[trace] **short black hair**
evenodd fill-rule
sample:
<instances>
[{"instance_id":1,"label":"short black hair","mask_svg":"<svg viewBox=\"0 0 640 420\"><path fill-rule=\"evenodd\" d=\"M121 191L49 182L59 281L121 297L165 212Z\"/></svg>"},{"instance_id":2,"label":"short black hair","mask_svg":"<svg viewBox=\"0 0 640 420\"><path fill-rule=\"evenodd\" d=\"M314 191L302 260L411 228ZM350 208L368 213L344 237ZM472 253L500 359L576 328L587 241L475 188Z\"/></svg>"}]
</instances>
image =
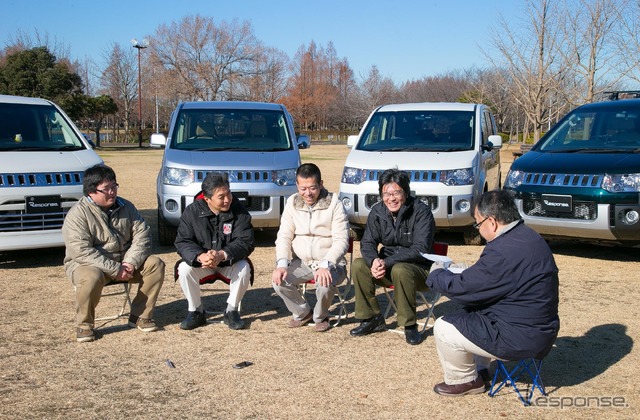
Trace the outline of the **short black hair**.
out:
<instances>
[{"instance_id":1,"label":"short black hair","mask_svg":"<svg viewBox=\"0 0 640 420\"><path fill-rule=\"evenodd\" d=\"M315 178L316 183L318 184L322 181L320 168L316 165L312 163L304 163L297 168L296 173L296 182L298 177L305 179L311 178Z\"/></svg>"},{"instance_id":2,"label":"short black hair","mask_svg":"<svg viewBox=\"0 0 640 420\"><path fill-rule=\"evenodd\" d=\"M100 184L106 181L116 183L116 174L112 168L103 164L97 164L85 170L83 177L83 193L86 197L91 193L95 193Z\"/></svg>"},{"instance_id":3,"label":"short black hair","mask_svg":"<svg viewBox=\"0 0 640 420\"><path fill-rule=\"evenodd\" d=\"M215 190L221 187L225 187L230 190L230 185L228 179L227 173L213 172L209 172L206 176L201 185L202 192L207 198L211 198Z\"/></svg>"},{"instance_id":4,"label":"short black hair","mask_svg":"<svg viewBox=\"0 0 640 420\"><path fill-rule=\"evenodd\" d=\"M476 201L473 208L476 208L479 214L483 217L492 217L501 224L505 225L521 219L512 192L505 190L491 190L483 193Z\"/></svg>"},{"instance_id":5,"label":"short black hair","mask_svg":"<svg viewBox=\"0 0 640 420\"><path fill-rule=\"evenodd\" d=\"M380 176L378 180L379 188L379 194L382 198L382 190L384 185L391 183L395 183L399 185L402 189L407 199L410 195L410 179L407 173L396 168L392 168L384 171Z\"/></svg>"}]
</instances>

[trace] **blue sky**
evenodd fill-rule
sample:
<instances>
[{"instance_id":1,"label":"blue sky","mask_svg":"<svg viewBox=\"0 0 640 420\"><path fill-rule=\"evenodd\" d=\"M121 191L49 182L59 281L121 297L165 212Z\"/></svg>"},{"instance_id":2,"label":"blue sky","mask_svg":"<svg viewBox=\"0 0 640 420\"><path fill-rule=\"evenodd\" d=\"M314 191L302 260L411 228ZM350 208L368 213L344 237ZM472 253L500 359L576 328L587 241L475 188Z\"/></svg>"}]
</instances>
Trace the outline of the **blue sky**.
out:
<instances>
[{"instance_id":1,"label":"blue sky","mask_svg":"<svg viewBox=\"0 0 640 420\"><path fill-rule=\"evenodd\" d=\"M237 19L251 22L255 34L265 45L279 48L292 58L299 47L313 42L325 48L331 40L339 57L347 59L358 80L365 76L372 65L376 65L383 76L390 77L397 83L456 70L488 66L478 46L489 45L500 14L515 24L526 17L524 2L516 0L329 0L316 1L294 0L102 0L2 0L3 23L0 32L0 46L4 47L17 30L33 35L37 31L68 47L72 57L81 61L89 57L102 66L102 57L114 42L128 47L132 38L141 39L154 33L159 25L179 21L182 17L196 14L211 17L217 22Z\"/></svg>"}]
</instances>

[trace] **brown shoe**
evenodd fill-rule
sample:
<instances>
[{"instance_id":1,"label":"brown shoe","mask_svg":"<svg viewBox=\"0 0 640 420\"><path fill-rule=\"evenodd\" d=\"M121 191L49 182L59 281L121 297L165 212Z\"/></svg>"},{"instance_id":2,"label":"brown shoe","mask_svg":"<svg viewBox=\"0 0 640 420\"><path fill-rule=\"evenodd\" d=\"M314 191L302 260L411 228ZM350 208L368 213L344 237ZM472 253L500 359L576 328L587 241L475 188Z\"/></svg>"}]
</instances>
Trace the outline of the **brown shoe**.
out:
<instances>
[{"instance_id":1,"label":"brown shoe","mask_svg":"<svg viewBox=\"0 0 640 420\"><path fill-rule=\"evenodd\" d=\"M445 396L461 396L471 394L479 394L485 392L485 386L483 381L481 377L478 377L473 381L461 384L448 385L444 382L438 384L434 386L434 392L440 395Z\"/></svg>"},{"instance_id":2,"label":"brown shoe","mask_svg":"<svg viewBox=\"0 0 640 420\"><path fill-rule=\"evenodd\" d=\"M301 327L305 325L311 321L313 316L312 312L310 311L307 315L300 320L291 319L288 323L287 326L290 328L296 328Z\"/></svg>"},{"instance_id":3,"label":"brown shoe","mask_svg":"<svg viewBox=\"0 0 640 420\"><path fill-rule=\"evenodd\" d=\"M77 334L77 342L91 342L95 340L95 335L93 329L86 329L78 327L77 328L76 330Z\"/></svg>"},{"instance_id":4,"label":"brown shoe","mask_svg":"<svg viewBox=\"0 0 640 420\"><path fill-rule=\"evenodd\" d=\"M318 332L324 332L331 328L328 317L327 319L326 317L323 321L315 323L315 330Z\"/></svg>"}]
</instances>

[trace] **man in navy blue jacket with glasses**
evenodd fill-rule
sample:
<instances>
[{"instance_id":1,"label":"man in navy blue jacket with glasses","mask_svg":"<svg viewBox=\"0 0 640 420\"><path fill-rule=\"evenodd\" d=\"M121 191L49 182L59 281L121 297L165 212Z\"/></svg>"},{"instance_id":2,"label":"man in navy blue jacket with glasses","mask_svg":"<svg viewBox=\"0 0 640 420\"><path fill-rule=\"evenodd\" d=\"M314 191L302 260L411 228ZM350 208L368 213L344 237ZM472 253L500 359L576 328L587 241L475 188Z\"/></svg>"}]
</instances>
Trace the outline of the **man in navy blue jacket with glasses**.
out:
<instances>
[{"instance_id":1,"label":"man in navy blue jacket with glasses","mask_svg":"<svg viewBox=\"0 0 640 420\"><path fill-rule=\"evenodd\" d=\"M532 357L540 359L547 355L559 332L558 301L558 270L549 246L541 236L523 223L511 194L505 190L485 192L474 205L475 226L487 243L478 261L461 273L454 274L435 262L427 279L427 285L464 307L463 311L450 314L438 319L434 326L435 343L444 373L444 381L433 388L436 393L447 396L483 393L489 376L487 369L491 359L518 360Z\"/></svg>"}]
</instances>

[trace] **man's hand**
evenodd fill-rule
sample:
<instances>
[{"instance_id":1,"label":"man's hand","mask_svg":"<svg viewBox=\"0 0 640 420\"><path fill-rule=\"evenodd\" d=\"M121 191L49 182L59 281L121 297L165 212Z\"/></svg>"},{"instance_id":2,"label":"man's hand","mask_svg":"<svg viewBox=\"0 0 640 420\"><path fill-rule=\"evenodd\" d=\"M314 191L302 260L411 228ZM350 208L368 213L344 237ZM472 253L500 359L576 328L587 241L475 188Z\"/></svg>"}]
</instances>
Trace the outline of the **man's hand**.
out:
<instances>
[{"instance_id":1,"label":"man's hand","mask_svg":"<svg viewBox=\"0 0 640 420\"><path fill-rule=\"evenodd\" d=\"M130 263L124 262L123 262L120 267L120 268L116 277L116 280L122 281L129 280L133 278L134 268Z\"/></svg>"},{"instance_id":2,"label":"man's hand","mask_svg":"<svg viewBox=\"0 0 640 420\"><path fill-rule=\"evenodd\" d=\"M197 257L197 261L200 262L201 266L204 268L215 268L217 265L217 261L215 257L215 251L209 250L209 251L202 253Z\"/></svg>"},{"instance_id":3,"label":"man's hand","mask_svg":"<svg viewBox=\"0 0 640 420\"><path fill-rule=\"evenodd\" d=\"M272 283L278 286L286 279L287 275L287 270L288 269L280 267L282 268L275 268L272 273Z\"/></svg>"},{"instance_id":4,"label":"man's hand","mask_svg":"<svg viewBox=\"0 0 640 420\"><path fill-rule=\"evenodd\" d=\"M372 263L371 270L372 277L376 279L380 279L384 277L386 273L386 266L384 260L380 258L375 258Z\"/></svg>"},{"instance_id":5,"label":"man's hand","mask_svg":"<svg viewBox=\"0 0 640 420\"><path fill-rule=\"evenodd\" d=\"M331 274L329 269L325 268L318 268L314 273L314 280L317 286L318 285L319 285L323 287L327 287L331 285L332 279Z\"/></svg>"}]
</instances>

